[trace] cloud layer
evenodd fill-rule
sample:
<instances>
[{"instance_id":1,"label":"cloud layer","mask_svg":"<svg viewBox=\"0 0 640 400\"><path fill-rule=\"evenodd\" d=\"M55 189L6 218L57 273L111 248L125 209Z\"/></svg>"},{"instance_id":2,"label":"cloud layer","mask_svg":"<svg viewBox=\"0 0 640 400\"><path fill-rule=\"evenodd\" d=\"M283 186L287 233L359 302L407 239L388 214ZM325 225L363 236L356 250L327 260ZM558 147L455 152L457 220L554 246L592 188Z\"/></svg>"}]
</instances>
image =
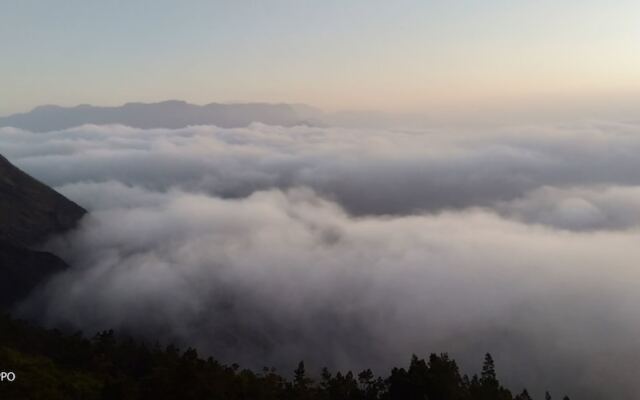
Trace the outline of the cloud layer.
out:
<instances>
[{"instance_id":1,"label":"cloud layer","mask_svg":"<svg viewBox=\"0 0 640 400\"><path fill-rule=\"evenodd\" d=\"M509 384L565 392L581 398L632 397L640 388L632 375L640 362L638 301L640 198L640 127L628 124L596 122L569 126L507 128L488 132L432 131L402 132L254 125L239 130L202 126L173 130L142 130L119 126L85 126L68 130L36 134L8 128L0 129L0 147L10 160L92 211L78 230L49 244L75 266L23 305L22 312L54 325L69 325L89 330L112 328L194 345L221 358L254 367L273 364L286 369L302 358L316 365L350 368L374 366L380 370L404 362L410 354L449 350L468 369L477 369L482 352L492 351Z\"/></svg>"}]
</instances>

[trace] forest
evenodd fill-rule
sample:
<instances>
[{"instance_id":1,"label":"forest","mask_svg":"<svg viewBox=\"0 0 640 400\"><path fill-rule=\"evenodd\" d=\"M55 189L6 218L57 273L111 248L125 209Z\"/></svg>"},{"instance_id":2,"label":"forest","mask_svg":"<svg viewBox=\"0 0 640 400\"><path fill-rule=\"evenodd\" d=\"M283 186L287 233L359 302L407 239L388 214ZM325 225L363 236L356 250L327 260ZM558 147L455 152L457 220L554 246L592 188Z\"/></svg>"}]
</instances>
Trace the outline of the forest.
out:
<instances>
[{"instance_id":1,"label":"forest","mask_svg":"<svg viewBox=\"0 0 640 400\"><path fill-rule=\"evenodd\" d=\"M492 356L486 353L481 372L470 377L462 374L456 362L446 354L430 354L426 359L413 355L408 367L393 368L387 377L378 377L369 369L359 372L332 372L324 367L318 376L311 376L302 360L293 371L279 372L270 367L258 372L240 368L237 364L223 365L212 357L202 358L194 348L182 350L173 345L161 346L118 335L113 330L101 332L89 339L80 332L70 334L38 327L5 314L0 317L0 369L9 370L16 374L15 382L0 382L0 399L83 399L128 399L166 399L269 400L273 399L310 400L523 400L532 399L526 389L514 394L500 383ZM547 392L544 400L551 400L552 396ZM566 395L557 399L569 400Z\"/></svg>"}]
</instances>

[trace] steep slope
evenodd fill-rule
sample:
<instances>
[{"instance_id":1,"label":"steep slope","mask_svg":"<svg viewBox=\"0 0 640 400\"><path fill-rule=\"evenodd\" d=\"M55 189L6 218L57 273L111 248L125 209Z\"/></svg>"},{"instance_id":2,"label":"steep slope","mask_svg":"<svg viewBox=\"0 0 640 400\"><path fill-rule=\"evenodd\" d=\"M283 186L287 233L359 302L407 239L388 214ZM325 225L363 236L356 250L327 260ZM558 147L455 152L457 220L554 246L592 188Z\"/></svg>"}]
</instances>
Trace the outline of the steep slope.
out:
<instances>
[{"instance_id":1,"label":"steep slope","mask_svg":"<svg viewBox=\"0 0 640 400\"><path fill-rule=\"evenodd\" d=\"M26 246L34 244L50 235L72 228L76 223L86 212L83 208L72 202L42 183L31 177L11 164L7 159L0 155L0 241L8 242L17 245Z\"/></svg>"},{"instance_id":2,"label":"steep slope","mask_svg":"<svg viewBox=\"0 0 640 400\"><path fill-rule=\"evenodd\" d=\"M117 107L100 107L88 105L82 105L75 107L62 107L51 105L38 107L29 112L0 118L0 126L10 126L37 132L64 129L86 124L121 124L139 128L181 128L190 125L215 125L227 128L246 126L254 122L276 125L290 126L300 123L307 115L300 115L296 110L301 109L299 105L257 103L235 104L225 104L213 103L202 106L187 103L183 101L172 100L156 103L130 103Z\"/></svg>"},{"instance_id":3,"label":"steep slope","mask_svg":"<svg viewBox=\"0 0 640 400\"><path fill-rule=\"evenodd\" d=\"M5 242L0 242L0 308L11 305L22 298L47 278L57 272L62 271L68 267L66 263L56 256L50 253L31 250L23 247L15 246Z\"/></svg>"},{"instance_id":4,"label":"steep slope","mask_svg":"<svg viewBox=\"0 0 640 400\"><path fill-rule=\"evenodd\" d=\"M6 308L25 296L35 287L54 273L65 269L67 265L53 254L33 250L29 248L49 236L72 228L86 212L83 208L72 202L42 183L31 177L14 166L5 158L0 155L0 308Z\"/></svg>"}]
</instances>

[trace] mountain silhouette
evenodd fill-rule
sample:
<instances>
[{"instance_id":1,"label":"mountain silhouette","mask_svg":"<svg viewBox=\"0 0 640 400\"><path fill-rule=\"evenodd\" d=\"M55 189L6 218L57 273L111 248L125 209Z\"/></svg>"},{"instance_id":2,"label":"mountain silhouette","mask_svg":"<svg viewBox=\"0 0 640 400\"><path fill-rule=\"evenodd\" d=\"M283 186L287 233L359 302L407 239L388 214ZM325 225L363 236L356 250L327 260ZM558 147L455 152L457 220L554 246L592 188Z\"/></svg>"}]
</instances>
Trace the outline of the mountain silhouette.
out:
<instances>
[{"instance_id":1,"label":"mountain silhouette","mask_svg":"<svg viewBox=\"0 0 640 400\"><path fill-rule=\"evenodd\" d=\"M6 308L25 296L35 287L54 273L67 268L65 262L53 254L31 249L52 235L72 229L86 212L83 208L74 203L47 186L28 175L10 163L7 159L0 155L0 308Z\"/></svg>"},{"instance_id":2,"label":"mountain silhouette","mask_svg":"<svg viewBox=\"0 0 640 400\"><path fill-rule=\"evenodd\" d=\"M129 103L116 107L101 107L89 105L81 105L74 107L62 107L53 105L39 106L29 112L0 117L0 127L7 126L38 132L65 129L86 124L120 124L143 129L158 128L180 128L192 125L214 125L226 128L243 127L255 122L273 125L291 126L301 124L307 117L315 112L311 107L303 105L275 104L261 103L227 104L213 103L201 106L175 100L156 103Z\"/></svg>"},{"instance_id":3,"label":"mountain silhouette","mask_svg":"<svg viewBox=\"0 0 640 400\"><path fill-rule=\"evenodd\" d=\"M0 240L20 246L30 246L36 244L50 235L64 231L74 227L76 223L86 212L83 208L74 203L44 184L33 178L10 163L7 159L0 155L0 218Z\"/></svg>"}]
</instances>

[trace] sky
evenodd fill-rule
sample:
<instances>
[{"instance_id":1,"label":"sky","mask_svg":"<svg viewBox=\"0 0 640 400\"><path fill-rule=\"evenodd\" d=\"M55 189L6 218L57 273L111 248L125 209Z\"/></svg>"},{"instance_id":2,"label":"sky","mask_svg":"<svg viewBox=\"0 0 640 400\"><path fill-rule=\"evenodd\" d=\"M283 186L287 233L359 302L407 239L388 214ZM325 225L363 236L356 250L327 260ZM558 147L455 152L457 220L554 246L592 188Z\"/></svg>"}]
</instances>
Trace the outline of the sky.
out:
<instances>
[{"instance_id":1,"label":"sky","mask_svg":"<svg viewBox=\"0 0 640 400\"><path fill-rule=\"evenodd\" d=\"M636 1L505 0L431 1L422 0L372 1L145 1L139 0L99 2L68 0L55 1L3 0L0 16L0 91L0 115L26 111L40 104L74 105L88 103L99 105L118 105L130 101L188 100L195 103L264 101L312 104L326 110L371 109L393 112L458 114L494 110L538 108L546 112L560 106L572 110L632 110L640 95L640 3Z\"/></svg>"}]
</instances>

